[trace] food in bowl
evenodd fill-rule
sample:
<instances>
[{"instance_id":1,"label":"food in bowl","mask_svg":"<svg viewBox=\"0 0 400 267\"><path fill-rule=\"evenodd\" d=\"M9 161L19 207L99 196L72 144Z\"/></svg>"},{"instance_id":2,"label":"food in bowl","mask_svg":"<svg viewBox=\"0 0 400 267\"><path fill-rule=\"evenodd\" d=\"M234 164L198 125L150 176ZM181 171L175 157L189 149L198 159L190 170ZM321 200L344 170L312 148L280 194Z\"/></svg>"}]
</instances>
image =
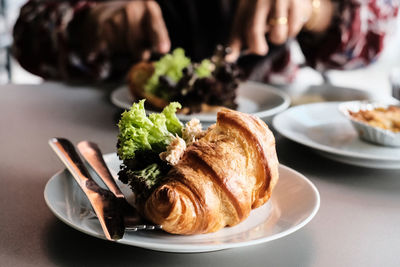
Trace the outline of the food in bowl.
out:
<instances>
[{"instance_id":1,"label":"food in bowl","mask_svg":"<svg viewBox=\"0 0 400 267\"><path fill-rule=\"evenodd\" d=\"M204 60L199 63L194 63L186 56L183 49L179 48L164 56L160 60L153 62L141 62L134 65L128 73L128 82L130 91L135 100L146 99L146 104L153 110L160 111L170 103L175 101L181 103L183 107L178 112L184 114L189 114L201 112L208 112L217 111L220 107L225 107L233 109L237 109L236 96L237 89L241 78L241 71L235 63L231 63L224 60L227 51L220 46L213 57Z\"/></svg>"},{"instance_id":2,"label":"food in bowl","mask_svg":"<svg viewBox=\"0 0 400 267\"><path fill-rule=\"evenodd\" d=\"M400 107L394 106L390 106L386 107L378 107L368 110L360 110L356 112L349 111L349 115L354 119L359 121L364 122L374 127L377 127L382 129L391 131L395 133L400 132Z\"/></svg>"},{"instance_id":3,"label":"food in bowl","mask_svg":"<svg viewBox=\"0 0 400 267\"><path fill-rule=\"evenodd\" d=\"M339 109L347 118L351 120L352 124L357 131L361 139L380 145L389 146L400 146L400 107L398 106L362 101L354 101L352 102L345 102L339 105Z\"/></svg>"},{"instance_id":4,"label":"food in bowl","mask_svg":"<svg viewBox=\"0 0 400 267\"><path fill-rule=\"evenodd\" d=\"M119 174L119 179L131 187L136 199L136 207L145 218L155 224L161 225L164 231L174 234L190 235L215 232L227 226L233 226L245 220L249 215L251 210L265 204L270 198L279 176L274 136L265 123L255 116L224 108L217 113L217 122L206 130L202 130L200 122L194 119L183 125L174 113L181 105L175 102L169 104L161 113L146 115L144 108L144 100L132 105L131 110L124 112L119 123L118 155L123 162Z\"/></svg>"}]
</instances>

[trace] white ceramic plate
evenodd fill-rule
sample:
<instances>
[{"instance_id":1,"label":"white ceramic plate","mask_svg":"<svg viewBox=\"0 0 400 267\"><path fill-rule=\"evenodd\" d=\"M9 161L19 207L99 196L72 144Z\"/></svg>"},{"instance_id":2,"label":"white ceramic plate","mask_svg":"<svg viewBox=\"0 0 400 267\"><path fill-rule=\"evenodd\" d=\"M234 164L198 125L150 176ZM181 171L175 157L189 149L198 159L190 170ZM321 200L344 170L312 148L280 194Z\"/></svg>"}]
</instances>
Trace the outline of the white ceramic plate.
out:
<instances>
[{"instance_id":1,"label":"white ceramic plate","mask_svg":"<svg viewBox=\"0 0 400 267\"><path fill-rule=\"evenodd\" d=\"M268 121L274 115L288 108L290 104L290 98L286 93L279 89L260 83L252 82L248 81L243 83L239 86L237 94L238 110L239 111L256 115L262 119ZM111 94L111 102L118 107L125 109L130 109L134 100L129 91L127 85L114 90ZM216 112L212 113L199 113L188 115L178 114L179 119L183 121L188 121L193 118L196 118L203 122L216 122Z\"/></svg>"},{"instance_id":2,"label":"white ceramic plate","mask_svg":"<svg viewBox=\"0 0 400 267\"><path fill-rule=\"evenodd\" d=\"M371 100L376 98L376 96L364 90L353 88L342 87L333 85L329 83L325 83L320 85L313 85L299 90L296 86L292 86L295 88L288 88L283 91L288 93L291 98L291 102L292 106L294 106L319 102L334 102L343 101L366 100Z\"/></svg>"},{"instance_id":3,"label":"white ceramic plate","mask_svg":"<svg viewBox=\"0 0 400 267\"><path fill-rule=\"evenodd\" d=\"M326 157L342 162L354 165L373 168L390 169L400 169L400 148L386 147L372 144L361 140L349 121L339 112L338 108L339 102L331 102L327 103L320 103L310 104L293 107L278 115L274 118L273 123L274 129L287 138L312 148Z\"/></svg>"},{"instance_id":4,"label":"white ceramic plate","mask_svg":"<svg viewBox=\"0 0 400 267\"><path fill-rule=\"evenodd\" d=\"M126 232L123 238L116 242L159 251L178 252L184 253L214 251L231 248L259 244L283 237L299 229L308 223L318 211L320 202L318 190L308 179L299 173L287 167L280 165L280 178L270 200L267 204L251 212L250 216L243 222L236 226L223 229L215 233L189 236L172 235L161 231ZM72 227L87 234L100 238L105 239L99 222L91 210L90 205L80 189L70 174L65 170L54 175L47 183L44 193L45 201L53 213L61 220ZM104 158L114 175L118 170L119 162L116 154L107 154Z\"/></svg>"}]
</instances>

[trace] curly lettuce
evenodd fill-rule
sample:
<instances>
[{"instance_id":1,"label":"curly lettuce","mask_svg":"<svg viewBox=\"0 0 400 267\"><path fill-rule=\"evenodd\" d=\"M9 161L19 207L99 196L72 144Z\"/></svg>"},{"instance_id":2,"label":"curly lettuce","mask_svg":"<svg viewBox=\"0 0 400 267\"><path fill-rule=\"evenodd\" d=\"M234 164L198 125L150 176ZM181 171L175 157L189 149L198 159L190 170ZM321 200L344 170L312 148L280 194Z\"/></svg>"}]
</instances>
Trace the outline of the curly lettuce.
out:
<instances>
[{"instance_id":1,"label":"curly lettuce","mask_svg":"<svg viewBox=\"0 0 400 267\"><path fill-rule=\"evenodd\" d=\"M184 76L183 71L186 67L188 67L192 64L190 58L186 57L183 48L176 48L173 52L164 56L158 61L154 63L154 73L147 82L144 87L146 92L163 98L169 100L169 92L164 89L160 84L159 80L161 76L167 77L171 82L177 83ZM194 71L197 77L200 78L210 77L214 68L214 64L208 59L204 59L200 64L194 67Z\"/></svg>"},{"instance_id":2,"label":"curly lettuce","mask_svg":"<svg viewBox=\"0 0 400 267\"><path fill-rule=\"evenodd\" d=\"M129 178L129 184L134 185L132 184L136 183L136 187L142 187L141 190L142 191L150 190L157 183L158 177L162 174L162 170L160 170L160 167L155 163L148 165L146 168L139 170L134 171L130 170L126 171Z\"/></svg>"},{"instance_id":3,"label":"curly lettuce","mask_svg":"<svg viewBox=\"0 0 400 267\"><path fill-rule=\"evenodd\" d=\"M195 69L195 72L198 78L203 78L210 77L214 68L214 64L208 59L204 59Z\"/></svg>"},{"instance_id":4,"label":"curly lettuce","mask_svg":"<svg viewBox=\"0 0 400 267\"><path fill-rule=\"evenodd\" d=\"M173 135L177 135L181 136L182 134L182 124L179 119L176 115L177 110L181 108L182 108L180 103L176 102L171 102L170 104L163 109L162 114L165 116L166 120L166 124L167 130L173 134Z\"/></svg>"},{"instance_id":5,"label":"curly lettuce","mask_svg":"<svg viewBox=\"0 0 400 267\"><path fill-rule=\"evenodd\" d=\"M139 151L149 151L158 153L164 151L169 144L173 136L177 134L181 136L182 124L176 116L175 114L177 109L182 107L179 103L175 102L170 103L161 113L154 113L147 116L144 106L145 100L142 100L137 103L134 103L129 111L124 111L118 124L119 129L118 142L118 147L117 152L119 157L123 160L135 159L135 154Z\"/></svg>"},{"instance_id":6,"label":"curly lettuce","mask_svg":"<svg viewBox=\"0 0 400 267\"><path fill-rule=\"evenodd\" d=\"M137 103L134 103L129 111L125 111L122 115L118 125L120 131L118 136L117 151L118 155L123 161L119 175L119 179L124 183L130 185L138 200L143 200L147 198L154 187L166 174L170 168L167 163L160 159L159 154L167 149L167 147L176 135L181 135L183 126L176 114L177 109L182 107L179 103L175 102L170 103L161 113L153 113L147 116L144 106L145 100L142 100Z\"/></svg>"},{"instance_id":7,"label":"curly lettuce","mask_svg":"<svg viewBox=\"0 0 400 267\"><path fill-rule=\"evenodd\" d=\"M158 61L154 63L155 70L153 74L146 84L145 87L145 91L152 94L159 95L159 80L160 76L166 76L170 79L175 82L179 81L183 75L182 70L191 64L191 62L189 58L185 56L185 51L181 48L176 48L171 54L167 54Z\"/></svg>"},{"instance_id":8,"label":"curly lettuce","mask_svg":"<svg viewBox=\"0 0 400 267\"><path fill-rule=\"evenodd\" d=\"M119 173L119 179L124 183L130 186L134 193L136 197L136 201L141 201L146 199L150 194L152 190L164 176L165 176L166 172L163 167L156 163L152 163L143 168L135 170L125 167L122 168Z\"/></svg>"}]
</instances>

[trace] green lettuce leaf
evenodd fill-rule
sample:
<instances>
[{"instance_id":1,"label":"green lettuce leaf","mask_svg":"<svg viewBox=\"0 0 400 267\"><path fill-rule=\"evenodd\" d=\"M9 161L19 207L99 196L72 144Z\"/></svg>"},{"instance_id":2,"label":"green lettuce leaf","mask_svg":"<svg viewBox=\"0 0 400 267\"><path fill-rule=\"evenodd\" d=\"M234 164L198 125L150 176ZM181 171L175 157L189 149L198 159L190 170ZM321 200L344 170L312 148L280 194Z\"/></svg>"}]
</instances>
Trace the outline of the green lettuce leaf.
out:
<instances>
[{"instance_id":1,"label":"green lettuce leaf","mask_svg":"<svg viewBox=\"0 0 400 267\"><path fill-rule=\"evenodd\" d=\"M165 76L174 82L178 82L183 76L183 69L187 67L191 64L191 60L185 56L185 51L181 48L176 48L173 52L164 56L158 61L154 63L154 73L150 78L145 85L145 92L155 95L164 99L169 100L169 92L164 89L166 88L161 88L159 81L160 76ZM209 59L204 59L199 65L195 67L195 72L199 79L200 78L211 77L214 65Z\"/></svg>"},{"instance_id":2,"label":"green lettuce leaf","mask_svg":"<svg viewBox=\"0 0 400 267\"><path fill-rule=\"evenodd\" d=\"M171 54L167 54L158 61L154 63L155 70L153 74L146 84L145 87L145 91L152 94L156 95L160 95L159 89L159 76L165 76L169 77L172 81L177 82L183 75L182 71L185 67L189 66L191 62L189 58L185 56L185 51L181 48L176 48Z\"/></svg>"},{"instance_id":3,"label":"green lettuce leaf","mask_svg":"<svg viewBox=\"0 0 400 267\"><path fill-rule=\"evenodd\" d=\"M124 111L118 124L119 129L117 153L122 160L135 159L135 154L139 151L150 151L159 153L165 151L170 142L172 137L176 134L181 135L182 124L176 116L175 113L177 109L181 107L179 103L173 102L164 109L162 113L154 113L149 116L146 115L144 104L145 100L142 100L137 103L134 103L129 111Z\"/></svg>"},{"instance_id":4,"label":"green lettuce leaf","mask_svg":"<svg viewBox=\"0 0 400 267\"><path fill-rule=\"evenodd\" d=\"M178 109L182 108L181 104L177 102L171 102L162 112L166 119L166 126L169 132L170 132L174 135L176 135L176 134L180 136L182 135L182 124L179 119L176 115L177 109Z\"/></svg>"},{"instance_id":5,"label":"green lettuce leaf","mask_svg":"<svg viewBox=\"0 0 400 267\"><path fill-rule=\"evenodd\" d=\"M146 200L150 194L152 190L158 183L166 174L166 170L160 165L156 163L152 163L147 166L140 169L135 170L125 167L123 167L119 173L119 179L124 183L130 186L132 190L135 194L136 202Z\"/></svg>"},{"instance_id":6,"label":"green lettuce leaf","mask_svg":"<svg viewBox=\"0 0 400 267\"><path fill-rule=\"evenodd\" d=\"M127 171L127 175L128 175L130 180L129 183L133 184L131 183L141 184L136 186L136 188L140 187L141 189L140 191L148 190L152 188L157 182L162 174L162 172L158 164L154 163L141 170L131 171L132 170Z\"/></svg>"},{"instance_id":7,"label":"green lettuce leaf","mask_svg":"<svg viewBox=\"0 0 400 267\"><path fill-rule=\"evenodd\" d=\"M206 59L204 59L200 64L200 65L195 68L195 72L199 79L200 78L204 78L209 77L212 75L212 70L213 72L214 65L210 60Z\"/></svg>"}]
</instances>

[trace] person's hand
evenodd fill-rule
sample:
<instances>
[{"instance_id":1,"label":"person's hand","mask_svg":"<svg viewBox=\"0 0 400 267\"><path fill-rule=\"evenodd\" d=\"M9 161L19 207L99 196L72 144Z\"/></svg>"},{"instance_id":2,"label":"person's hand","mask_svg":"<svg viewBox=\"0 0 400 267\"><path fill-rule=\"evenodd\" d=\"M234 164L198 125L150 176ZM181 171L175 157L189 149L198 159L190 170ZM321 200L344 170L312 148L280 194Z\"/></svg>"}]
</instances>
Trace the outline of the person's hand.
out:
<instances>
[{"instance_id":1,"label":"person's hand","mask_svg":"<svg viewBox=\"0 0 400 267\"><path fill-rule=\"evenodd\" d=\"M263 55L268 53L268 47L265 36L268 32L269 41L274 44L283 44L288 38L296 36L310 17L312 12L312 5L310 0L256 0L252 1L244 0L239 0L232 31L231 40L229 45L233 51L228 57L229 60L235 60L239 55L241 50L246 48L248 53Z\"/></svg>"},{"instance_id":2,"label":"person's hand","mask_svg":"<svg viewBox=\"0 0 400 267\"><path fill-rule=\"evenodd\" d=\"M148 60L153 52L163 54L169 52L171 44L166 26L159 5L154 1L109 1L98 3L90 10L85 30L87 37L89 50L92 42L105 42L106 47L114 53L128 53L136 60Z\"/></svg>"}]
</instances>

